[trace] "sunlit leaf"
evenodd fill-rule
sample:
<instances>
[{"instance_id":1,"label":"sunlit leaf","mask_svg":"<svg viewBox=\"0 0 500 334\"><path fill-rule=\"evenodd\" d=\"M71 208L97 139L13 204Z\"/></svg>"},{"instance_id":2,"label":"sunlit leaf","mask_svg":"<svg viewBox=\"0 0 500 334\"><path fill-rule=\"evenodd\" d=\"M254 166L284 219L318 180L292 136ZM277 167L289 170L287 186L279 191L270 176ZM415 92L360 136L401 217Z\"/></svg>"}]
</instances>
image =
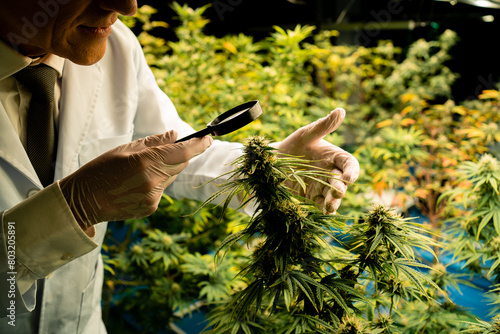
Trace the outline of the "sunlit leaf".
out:
<instances>
[{"instance_id":1,"label":"sunlit leaf","mask_svg":"<svg viewBox=\"0 0 500 334\"><path fill-rule=\"evenodd\" d=\"M382 128L388 126L390 126L392 123L393 122L392 119L389 119L382 121L377 124L377 128Z\"/></svg>"}]
</instances>

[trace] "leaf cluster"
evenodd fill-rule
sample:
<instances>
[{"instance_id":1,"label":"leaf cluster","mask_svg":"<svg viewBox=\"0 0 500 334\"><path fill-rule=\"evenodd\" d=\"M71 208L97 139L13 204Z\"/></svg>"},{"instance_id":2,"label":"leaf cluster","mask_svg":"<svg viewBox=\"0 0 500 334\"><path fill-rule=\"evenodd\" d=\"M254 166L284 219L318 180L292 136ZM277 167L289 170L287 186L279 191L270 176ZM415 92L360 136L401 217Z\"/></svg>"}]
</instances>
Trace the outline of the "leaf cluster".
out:
<instances>
[{"instance_id":1,"label":"leaf cluster","mask_svg":"<svg viewBox=\"0 0 500 334\"><path fill-rule=\"evenodd\" d=\"M237 161L229 181L221 185L221 191L213 196L229 195L226 201L243 191L244 204L254 200L256 211L244 229L227 237L219 250L231 254L230 247L240 240L259 240L251 247L252 255L248 263L240 273L249 283L244 289L234 292L225 303L216 307L209 317L209 324L213 326L212 333L239 332L261 332L264 328L266 333L330 333L346 327L349 319L355 319L367 328L373 325L373 333L379 333L393 325L390 319L394 304L402 300L433 299L428 293L428 285L445 295L443 290L418 268L431 269L418 260L414 249L418 248L431 252L434 242L419 225L396 215L384 207L376 207L367 215L363 223L348 225L339 218L322 214L315 206L290 191L285 185L285 181L303 182L303 176L314 179L321 175L321 170L303 174L302 170L308 165L308 161L295 157L278 155L264 138L252 137L247 140L243 154ZM391 303L389 318L384 321L383 304L375 305L366 298L369 293L362 288L370 284L374 294L384 295Z\"/></svg>"},{"instance_id":2,"label":"leaf cluster","mask_svg":"<svg viewBox=\"0 0 500 334\"><path fill-rule=\"evenodd\" d=\"M104 291L104 316L110 327L117 326L113 321L122 322L126 319L125 329L132 323L136 329L142 328L151 331L165 330L173 322L192 312L195 301L217 302L227 297L229 293L243 284L242 280L235 277L238 271L238 264L248 253L242 248L236 250L228 258L229 262L216 267L213 257L214 243L217 244L217 236L229 234L229 222L236 220L242 215L233 211L222 214L221 209L208 207L193 213L200 203L186 200L174 202L171 198L163 196L159 210L146 219L126 221L124 227L122 222L118 222L110 231L107 240L104 246L106 271ZM110 312L123 314L119 319L105 317ZM201 302L197 307L204 306Z\"/></svg>"},{"instance_id":3,"label":"leaf cluster","mask_svg":"<svg viewBox=\"0 0 500 334\"><path fill-rule=\"evenodd\" d=\"M413 223L395 217L389 227L368 227L366 217L371 205L365 194L373 189L380 194L390 189L397 192L391 204L403 208L415 204L429 219L436 235L448 228L447 217L465 217L463 204L447 206L448 198L438 202L440 195L457 186L457 166L463 161L477 162L480 156L499 147L500 98L497 90L486 91L476 100L459 103L448 100L456 76L444 65L457 38L455 33L446 31L435 41L417 40L405 50L383 40L375 47L336 45L337 31L316 29L310 26L298 26L293 29L275 27L269 38L259 41L243 34L218 38L204 34L203 28L209 23L203 16L207 6L196 9L172 3L181 24L173 30L176 37L168 42L153 35L155 29L173 29L166 23L151 20L156 9L143 5L134 18L121 18L140 33L139 40L159 85L173 101L182 117L195 128L201 128L219 113L247 100L259 99L265 112L259 121L223 139L241 141L250 135L260 134L279 141L293 130L320 117L333 108L342 107L349 111L344 125L326 139L335 144L357 149L356 156L363 167L359 181L349 187L349 194L344 198L341 212L349 212L350 222L361 223L349 234L341 218L322 220L321 213L307 213L312 207L302 199L292 198L293 205L278 206L276 221L290 215L295 223L287 223L267 228L262 219L249 230L242 217L223 206L212 210L206 207L192 214L200 204L194 201L163 199L157 213L146 220L129 222L125 238L107 238L105 316L108 305L116 306L119 314L132 313L144 327L166 323L175 318L172 303L187 305L203 291L202 299L222 297L222 286L207 271L183 272L184 268L208 268L208 255L222 246L221 252L232 249L220 266L227 264L231 275L245 267L231 288L237 292L251 284L252 272L259 272L264 283L271 284L277 274L255 266L245 260L249 250L262 250L249 260L267 261L275 271L290 266L289 275L274 286L281 288L278 298L264 290L260 309L251 309L252 320L234 320L223 305L217 309L235 324L236 331L267 332L267 327L283 332L299 327L305 332L322 327L317 309L326 310L335 305L336 324L347 322L346 328L357 328L349 319L363 323L361 331L387 332L415 328L407 324L405 314L410 312L415 325L423 314L445 319L449 306L439 308L418 299L424 286L428 295L443 305L446 297L428 281L410 271L422 286L416 287L405 271L406 266L423 273L429 269L407 264L414 260L405 244L405 232L420 233L407 227ZM467 224L460 218L448 233L453 236L462 233L463 258L471 272L488 273L495 261L495 235L486 244L487 253L478 252L477 245L494 227L495 214L486 222L484 212ZM274 185L256 194L249 185L238 183L242 203L251 204L253 198L272 196L289 201L284 192L273 190L282 178L290 177L304 189L309 182L302 166L294 166L268 179L264 174L261 179ZM314 242L299 242L300 249L309 251L315 256L303 265L298 259L292 260L266 246L265 233L275 233L273 246L286 244L293 239L280 240L281 235L298 229L303 237L315 236ZM345 302L296 274L310 267L318 271L314 279L329 275L335 286ZM154 238L162 236L156 230L169 235L180 248L179 252L156 248ZM165 275L169 280L162 288L182 291L182 298L166 298L160 292L150 293ZM431 278L443 291L457 278L452 275L435 276L431 270ZM385 315L389 309L394 309L391 326L386 326ZM126 244L142 247L144 254L134 254ZM285 291L291 307L301 311L286 313ZM440 332L431 320L425 330ZM374 258L374 254L389 256L387 263ZM306 303L314 315L301 315ZM451 333L458 322L446 320ZM144 246L137 240L151 237L150 244ZM221 274L222 280L229 287L228 276ZM324 247L325 241L334 243L335 247ZM258 164L248 163L249 172ZM470 201L465 211L470 212L473 205ZM359 308L364 320L354 313ZM145 263L158 269L145 269ZM492 303L499 295L492 292ZM404 233L398 230L398 224L403 226ZM230 187L223 196L231 195Z\"/></svg>"},{"instance_id":4,"label":"leaf cluster","mask_svg":"<svg viewBox=\"0 0 500 334\"><path fill-rule=\"evenodd\" d=\"M474 103L458 105L450 100L442 104L430 104L417 95L408 93L401 96L402 110L377 124L378 133L368 139L358 148L356 155L366 170L365 178L371 183L374 190L379 194L389 190L397 191L392 204L403 209L414 204L429 220L430 225L436 230L446 227L441 223L457 214L446 207L444 197L439 198L445 193L452 190L458 177L458 166L462 161L476 162L482 154L489 151L491 147L498 144L499 134L497 130L500 117L498 113L499 101L498 91L487 91Z\"/></svg>"},{"instance_id":5,"label":"leaf cluster","mask_svg":"<svg viewBox=\"0 0 500 334\"><path fill-rule=\"evenodd\" d=\"M467 268L473 273L483 274L495 283L499 283L500 245L500 164L492 155L484 154L478 162L463 162L458 169L459 177L457 181L458 187L444 194L443 197L451 201L450 207L462 214L456 216L451 223L450 232L450 251L454 253L456 261L464 261L463 266Z\"/></svg>"}]
</instances>

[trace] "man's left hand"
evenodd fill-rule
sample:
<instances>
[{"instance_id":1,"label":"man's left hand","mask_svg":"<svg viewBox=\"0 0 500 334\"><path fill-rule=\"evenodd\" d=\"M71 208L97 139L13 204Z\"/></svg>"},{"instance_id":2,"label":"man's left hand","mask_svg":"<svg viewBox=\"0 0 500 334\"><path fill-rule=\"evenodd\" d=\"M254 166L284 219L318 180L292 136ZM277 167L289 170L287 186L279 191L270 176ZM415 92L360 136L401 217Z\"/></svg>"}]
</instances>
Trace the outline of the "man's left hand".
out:
<instances>
[{"instance_id":1,"label":"man's left hand","mask_svg":"<svg viewBox=\"0 0 500 334\"><path fill-rule=\"evenodd\" d=\"M356 181L359 175L360 169L359 164L354 156L340 148L327 142L324 137L337 129L345 118L345 109L337 108L327 116L297 130L281 142L273 143L272 146L278 149L283 153L302 157L309 160L313 160L315 165L329 171L334 174L334 177L327 180L332 187L329 187L318 182L311 182L304 194L297 182L293 182L292 187L301 195L316 202L326 213L335 213L339 207L342 199L347 191L347 185Z\"/></svg>"}]
</instances>

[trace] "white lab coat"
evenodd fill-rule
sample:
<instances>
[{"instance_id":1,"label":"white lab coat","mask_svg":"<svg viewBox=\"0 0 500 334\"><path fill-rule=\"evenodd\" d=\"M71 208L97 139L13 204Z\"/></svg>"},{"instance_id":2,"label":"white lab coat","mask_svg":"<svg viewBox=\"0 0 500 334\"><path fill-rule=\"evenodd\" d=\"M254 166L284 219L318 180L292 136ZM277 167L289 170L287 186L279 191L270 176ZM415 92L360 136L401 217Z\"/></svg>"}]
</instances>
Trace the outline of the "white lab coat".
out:
<instances>
[{"instance_id":1,"label":"white lab coat","mask_svg":"<svg viewBox=\"0 0 500 334\"><path fill-rule=\"evenodd\" d=\"M170 99L157 87L156 82L145 61L139 44L133 35L121 22L117 22L109 39L105 56L97 64L90 66L81 66L65 61L61 91L58 146L55 179L61 179L98 155L119 145L148 135L162 133L170 129L178 130L180 137L193 132L192 128L180 119ZM45 284L39 333L87 333L91 334L106 333L102 324L100 307L103 276L100 248L106 229L106 223L97 224L94 240L99 246L88 253L71 261L57 269L45 279ZM22 145L0 103L0 213L14 206L42 188ZM188 167L166 191L172 196L204 199L216 189L210 186L194 190L193 185L202 183L222 173L227 166L220 168L223 164L231 162L240 152L241 145L216 141L208 151L191 161ZM22 296L17 296L16 327L0 327L9 329L8 333L30 333L26 324L21 324L23 317L29 318L35 297L35 285ZM0 314L4 314L8 301L7 296L8 282L5 247L0 247ZM5 244L6 237L1 230L0 239Z\"/></svg>"}]
</instances>

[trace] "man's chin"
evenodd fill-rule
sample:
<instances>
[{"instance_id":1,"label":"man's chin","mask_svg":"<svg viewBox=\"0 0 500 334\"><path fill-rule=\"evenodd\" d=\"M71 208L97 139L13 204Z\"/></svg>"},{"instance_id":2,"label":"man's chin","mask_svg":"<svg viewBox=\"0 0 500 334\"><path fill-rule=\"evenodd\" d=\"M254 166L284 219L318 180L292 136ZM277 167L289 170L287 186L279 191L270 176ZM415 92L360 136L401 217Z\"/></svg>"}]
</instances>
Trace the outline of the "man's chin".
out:
<instances>
[{"instance_id":1,"label":"man's chin","mask_svg":"<svg viewBox=\"0 0 500 334\"><path fill-rule=\"evenodd\" d=\"M68 54L58 55L69 60L74 63L78 65L87 66L93 65L99 61L104 57L106 49L106 42L104 42L102 46L96 47L87 48L79 50L73 50Z\"/></svg>"}]
</instances>

